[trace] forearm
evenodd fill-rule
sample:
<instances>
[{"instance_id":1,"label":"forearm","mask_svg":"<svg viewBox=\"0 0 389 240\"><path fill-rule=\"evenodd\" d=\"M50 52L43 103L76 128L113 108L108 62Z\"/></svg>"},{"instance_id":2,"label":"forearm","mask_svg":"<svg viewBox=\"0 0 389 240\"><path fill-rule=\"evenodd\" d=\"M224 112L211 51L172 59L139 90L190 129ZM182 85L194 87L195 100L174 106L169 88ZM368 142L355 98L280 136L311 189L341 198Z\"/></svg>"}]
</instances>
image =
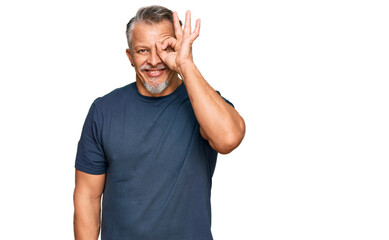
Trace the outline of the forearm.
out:
<instances>
[{"instance_id":1,"label":"forearm","mask_svg":"<svg viewBox=\"0 0 389 240\"><path fill-rule=\"evenodd\" d=\"M222 97L208 84L194 64L187 64L179 67L179 73L183 79L188 92L189 97L197 119L202 129L213 148L222 153L228 153L238 146L243 138L245 130L245 126L244 121L236 110L222 99Z\"/></svg>"},{"instance_id":2,"label":"forearm","mask_svg":"<svg viewBox=\"0 0 389 240\"><path fill-rule=\"evenodd\" d=\"M99 235L100 225L101 198L101 197L94 198L90 198L82 196L79 196L75 191L74 198L74 206L75 210L74 213L74 228L75 240L97 240Z\"/></svg>"}]
</instances>

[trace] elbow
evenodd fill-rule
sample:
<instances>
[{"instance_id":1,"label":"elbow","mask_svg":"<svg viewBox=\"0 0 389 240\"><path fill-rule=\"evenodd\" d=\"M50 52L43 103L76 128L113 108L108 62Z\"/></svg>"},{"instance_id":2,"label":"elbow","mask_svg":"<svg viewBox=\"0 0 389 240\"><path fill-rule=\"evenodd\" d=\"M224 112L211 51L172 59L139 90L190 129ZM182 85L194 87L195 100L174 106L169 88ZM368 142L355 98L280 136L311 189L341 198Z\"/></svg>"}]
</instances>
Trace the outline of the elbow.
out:
<instances>
[{"instance_id":1,"label":"elbow","mask_svg":"<svg viewBox=\"0 0 389 240\"><path fill-rule=\"evenodd\" d=\"M218 146L214 146L217 148L215 150L222 154L228 154L233 151L233 150L239 146L243 139L245 134L245 123L242 117L239 121L235 130L231 131L222 138L223 139Z\"/></svg>"},{"instance_id":2,"label":"elbow","mask_svg":"<svg viewBox=\"0 0 389 240\"><path fill-rule=\"evenodd\" d=\"M218 146L215 150L221 154L228 154L232 152L239 144L238 145L230 144L224 144L226 145Z\"/></svg>"}]
</instances>

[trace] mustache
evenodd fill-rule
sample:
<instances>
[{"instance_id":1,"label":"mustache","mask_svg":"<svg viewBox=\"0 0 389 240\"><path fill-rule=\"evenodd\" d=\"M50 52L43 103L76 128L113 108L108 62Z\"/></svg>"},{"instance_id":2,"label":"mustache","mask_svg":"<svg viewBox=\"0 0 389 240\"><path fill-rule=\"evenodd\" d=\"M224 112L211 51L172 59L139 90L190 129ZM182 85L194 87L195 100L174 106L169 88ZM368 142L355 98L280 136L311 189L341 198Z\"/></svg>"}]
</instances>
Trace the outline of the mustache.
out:
<instances>
[{"instance_id":1,"label":"mustache","mask_svg":"<svg viewBox=\"0 0 389 240\"><path fill-rule=\"evenodd\" d=\"M155 66L154 67L148 64L141 66L140 69L141 71L146 70L157 70L166 69L167 67L168 66L162 63L161 63Z\"/></svg>"}]
</instances>

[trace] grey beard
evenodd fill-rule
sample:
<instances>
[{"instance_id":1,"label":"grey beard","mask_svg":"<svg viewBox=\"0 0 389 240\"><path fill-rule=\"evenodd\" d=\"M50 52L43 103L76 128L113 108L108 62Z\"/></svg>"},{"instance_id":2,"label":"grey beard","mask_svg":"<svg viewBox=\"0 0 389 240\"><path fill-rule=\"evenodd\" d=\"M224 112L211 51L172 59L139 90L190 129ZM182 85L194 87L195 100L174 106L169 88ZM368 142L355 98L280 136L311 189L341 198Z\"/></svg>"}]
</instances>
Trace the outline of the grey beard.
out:
<instances>
[{"instance_id":1,"label":"grey beard","mask_svg":"<svg viewBox=\"0 0 389 240\"><path fill-rule=\"evenodd\" d=\"M165 81L156 86L153 86L144 82L144 85L147 91L151 94L158 94L160 93L168 87L169 83L169 79L166 79Z\"/></svg>"}]
</instances>

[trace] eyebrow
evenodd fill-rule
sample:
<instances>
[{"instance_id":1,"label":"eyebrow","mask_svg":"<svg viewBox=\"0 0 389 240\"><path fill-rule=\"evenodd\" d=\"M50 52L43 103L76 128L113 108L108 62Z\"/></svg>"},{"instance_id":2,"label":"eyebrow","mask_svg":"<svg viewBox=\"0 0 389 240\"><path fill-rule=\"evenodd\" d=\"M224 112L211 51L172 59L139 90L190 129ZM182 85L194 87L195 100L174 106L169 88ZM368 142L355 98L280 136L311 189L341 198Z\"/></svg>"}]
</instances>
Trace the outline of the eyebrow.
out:
<instances>
[{"instance_id":1,"label":"eyebrow","mask_svg":"<svg viewBox=\"0 0 389 240\"><path fill-rule=\"evenodd\" d=\"M137 45L132 49L136 50L146 48L150 48L148 46L144 45Z\"/></svg>"}]
</instances>

